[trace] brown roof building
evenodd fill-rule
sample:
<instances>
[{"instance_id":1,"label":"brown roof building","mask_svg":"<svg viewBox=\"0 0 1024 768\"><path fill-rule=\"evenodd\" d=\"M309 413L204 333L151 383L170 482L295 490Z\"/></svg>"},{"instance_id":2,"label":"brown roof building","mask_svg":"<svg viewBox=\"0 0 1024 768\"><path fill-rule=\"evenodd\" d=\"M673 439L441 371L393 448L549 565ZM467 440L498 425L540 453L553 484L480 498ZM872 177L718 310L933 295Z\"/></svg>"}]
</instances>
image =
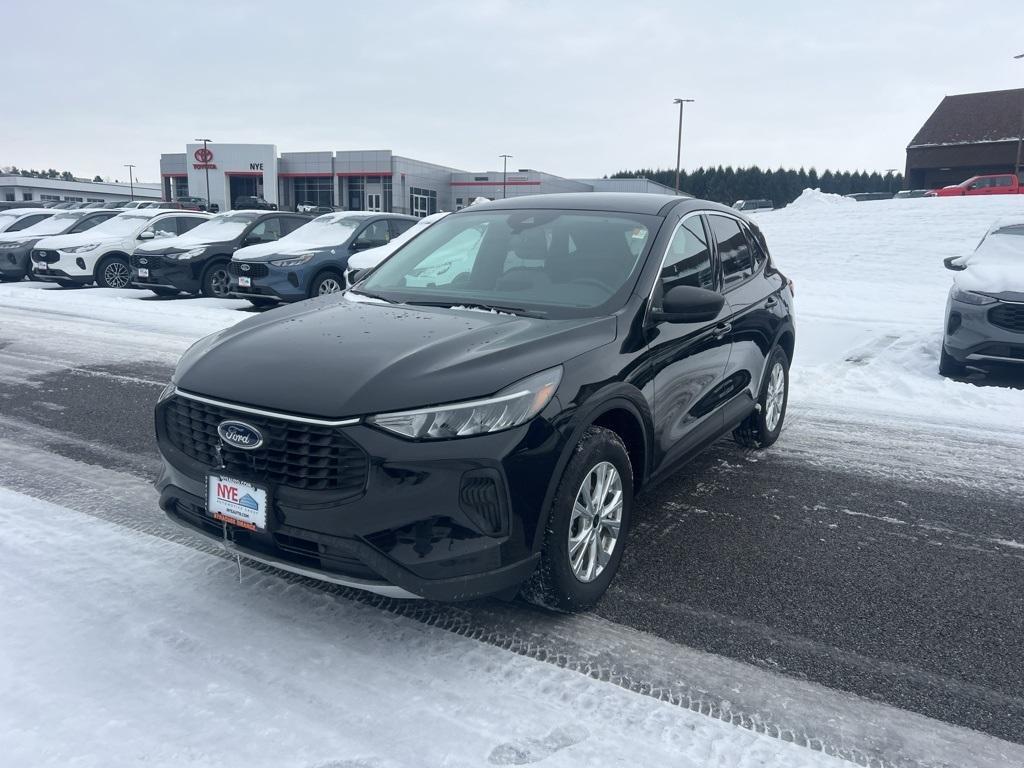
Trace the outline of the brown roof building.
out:
<instances>
[{"instance_id":1,"label":"brown roof building","mask_svg":"<svg viewBox=\"0 0 1024 768\"><path fill-rule=\"evenodd\" d=\"M946 96L907 146L905 183L909 189L935 188L958 183L974 175L1013 172L1018 159L1018 141L1024 131L1024 88L1016 89Z\"/></svg>"}]
</instances>

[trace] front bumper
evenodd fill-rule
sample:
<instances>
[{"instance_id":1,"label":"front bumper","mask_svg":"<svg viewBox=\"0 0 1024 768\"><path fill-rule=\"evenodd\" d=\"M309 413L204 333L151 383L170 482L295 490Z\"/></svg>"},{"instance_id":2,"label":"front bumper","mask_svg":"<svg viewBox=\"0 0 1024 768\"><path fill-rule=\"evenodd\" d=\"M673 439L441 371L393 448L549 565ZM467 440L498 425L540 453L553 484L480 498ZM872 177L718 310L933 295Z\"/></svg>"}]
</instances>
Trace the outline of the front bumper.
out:
<instances>
[{"instance_id":1,"label":"front bumper","mask_svg":"<svg viewBox=\"0 0 1024 768\"><path fill-rule=\"evenodd\" d=\"M5 279L11 280L24 278L28 273L32 271L32 263L30 257L31 247L24 247L22 248L0 250L0 273L2 273Z\"/></svg>"},{"instance_id":2,"label":"front bumper","mask_svg":"<svg viewBox=\"0 0 1024 768\"><path fill-rule=\"evenodd\" d=\"M147 262L144 266L140 262L140 258L136 255L131 260L132 286L136 288L166 288L193 294L199 293L201 289L200 269L191 261L180 262L175 260L165 260L157 256L146 256ZM139 274L140 268L147 270L148 274L144 277Z\"/></svg>"},{"instance_id":3,"label":"front bumper","mask_svg":"<svg viewBox=\"0 0 1024 768\"><path fill-rule=\"evenodd\" d=\"M951 300L947 303L946 322L943 343L946 352L959 363L981 367L1000 365L1024 365L1024 333L993 324L990 318L991 311L1000 306L1020 307L1019 311L1024 315L1024 306L1008 302L983 305L973 305Z\"/></svg>"},{"instance_id":4,"label":"front bumper","mask_svg":"<svg viewBox=\"0 0 1024 768\"><path fill-rule=\"evenodd\" d=\"M544 500L562 448L561 436L542 415L525 426L492 435L427 443L404 440L361 423L336 428L366 456L365 475L348 491L304 489L269 480L258 455L250 460L254 469L246 472L231 448L221 447L221 460L228 468L215 467L178 448L172 435L174 419L181 413L180 392L156 406L157 441L165 463L157 484L161 506L172 520L223 542L242 555L316 578L392 596L414 596L443 601L463 600L513 590L532 573L540 554L534 550ZM214 472L269 488L268 530L255 533L219 522L206 514L206 473ZM219 409L215 418L237 418L269 430L274 426L247 412ZM481 483L492 491L487 515L477 505ZM189 413L197 406L190 400Z\"/></svg>"},{"instance_id":5,"label":"front bumper","mask_svg":"<svg viewBox=\"0 0 1024 768\"><path fill-rule=\"evenodd\" d=\"M265 262L237 262L233 261L229 268L230 280L229 291L234 298L256 298L273 299L284 302L300 301L307 298L307 283L305 271L301 268L285 268L277 267ZM241 286L240 278L248 278L251 283L247 286ZM249 266L249 274L241 268Z\"/></svg>"}]
</instances>

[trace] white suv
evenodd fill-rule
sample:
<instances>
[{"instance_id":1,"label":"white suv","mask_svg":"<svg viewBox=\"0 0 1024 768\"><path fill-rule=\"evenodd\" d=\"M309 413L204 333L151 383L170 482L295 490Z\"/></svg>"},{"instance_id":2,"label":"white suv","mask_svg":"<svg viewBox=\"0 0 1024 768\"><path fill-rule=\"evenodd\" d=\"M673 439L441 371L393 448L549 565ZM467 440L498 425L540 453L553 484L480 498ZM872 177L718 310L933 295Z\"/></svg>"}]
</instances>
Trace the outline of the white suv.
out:
<instances>
[{"instance_id":1,"label":"white suv","mask_svg":"<svg viewBox=\"0 0 1024 768\"><path fill-rule=\"evenodd\" d=\"M36 279L57 283L62 286L81 286L95 282L99 287L126 288L131 281L130 256L139 244L159 238L177 237L209 218L210 214L191 211L156 209L136 209L120 214L82 233L53 236L39 240L32 252L33 274Z\"/></svg>"}]
</instances>

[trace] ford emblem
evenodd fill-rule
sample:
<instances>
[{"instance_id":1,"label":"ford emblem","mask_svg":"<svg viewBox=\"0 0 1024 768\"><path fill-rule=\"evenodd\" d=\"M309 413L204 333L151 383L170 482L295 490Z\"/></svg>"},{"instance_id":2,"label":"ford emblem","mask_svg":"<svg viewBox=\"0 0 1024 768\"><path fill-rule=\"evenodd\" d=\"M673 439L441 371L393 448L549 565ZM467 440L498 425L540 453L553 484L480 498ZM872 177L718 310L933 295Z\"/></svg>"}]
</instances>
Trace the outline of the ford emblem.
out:
<instances>
[{"instance_id":1,"label":"ford emblem","mask_svg":"<svg viewBox=\"0 0 1024 768\"><path fill-rule=\"evenodd\" d=\"M241 421L224 421L219 424L218 433L222 441L229 446L245 450L253 450L262 446L264 441L262 433L254 427Z\"/></svg>"},{"instance_id":2,"label":"ford emblem","mask_svg":"<svg viewBox=\"0 0 1024 768\"><path fill-rule=\"evenodd\" d=\"M249 271L250 269L250 265L246 264L242 264L240 268L243 271Z\"/></svg>"},{"instance_id":3,"label":"ford emblem","mask_svg":"<svg viewBox=\"0 0 1024 768\"><path fill-rule=\"evenodd\" d=\"M148 259L144 258L140 258L139 261L139 263L144 265L148 264Z\"/></svg>"}]
</instances>

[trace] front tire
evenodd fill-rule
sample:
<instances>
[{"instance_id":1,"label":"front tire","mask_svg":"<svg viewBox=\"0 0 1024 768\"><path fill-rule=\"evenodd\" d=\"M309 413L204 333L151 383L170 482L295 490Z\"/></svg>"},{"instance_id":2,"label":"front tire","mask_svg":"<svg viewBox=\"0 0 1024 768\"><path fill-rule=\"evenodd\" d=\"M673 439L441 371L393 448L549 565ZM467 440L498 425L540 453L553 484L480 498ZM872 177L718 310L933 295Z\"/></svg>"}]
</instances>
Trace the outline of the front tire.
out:
<instances>
[{"instance_id":1,"label":"front tire","mask_svg":"<svg viewBox=\"0 0 1024 768\"><path fill-rule=\"evenodd\" d=\"M766 367L766 375L757 402L757 409L746 418L733 432L734 440L742 446L750 448L766 448L776 442L782 430L788 404L790 362L786 353L781 347L775 347L769 357Z\"/></svg>"},{"instance_id":2,"label":"front tire","mask_svg":"<svg viewBox=\"0 0 1024 768\"><path fill-rule=\"evenodd\" d=\"M119 256L111 256L103 259L98 266L96 272L96 282L99 287L121 289L129 287L131 280L131 270L127 259Z\"/></svg>"},{"instance_id":3,"label":"front tire","mask_svg":"<svg viewBox=\"0 0 1024 768\"><path fill-rule=\"evenodd\" d=\"M345 280L340 274L334 271L325 271L317 276L313 281L309 290L309 298L341 292L345 289Z\"/></svg>"},{"instance_id":4,"label":"front tire","mask_svg":"<svg viewBox=\"0 0 1024 768\"><path fill-rule=\"evenodd\" d=\"M564 470L549 511L539 566L522 588L523 597L533 603L562 612L575 612L593 607L606 591L618 569L629 530L633 499L633 475L628 453L622 441L615 432L601 427L590 427L576 446Z\"/></svg>"},{"instance_id":5,"label":"front tire","mask_svg":"<svg viewBox=\"0 0 1024 768\"><path fill-rule=\"evenodd\" d=\"M219 261L210 265L204 272L201 287L202 296L214 298L229 298L230 284L230 278L228 270L228 263L225 261Z\"/></svg>"}]
</instances>

